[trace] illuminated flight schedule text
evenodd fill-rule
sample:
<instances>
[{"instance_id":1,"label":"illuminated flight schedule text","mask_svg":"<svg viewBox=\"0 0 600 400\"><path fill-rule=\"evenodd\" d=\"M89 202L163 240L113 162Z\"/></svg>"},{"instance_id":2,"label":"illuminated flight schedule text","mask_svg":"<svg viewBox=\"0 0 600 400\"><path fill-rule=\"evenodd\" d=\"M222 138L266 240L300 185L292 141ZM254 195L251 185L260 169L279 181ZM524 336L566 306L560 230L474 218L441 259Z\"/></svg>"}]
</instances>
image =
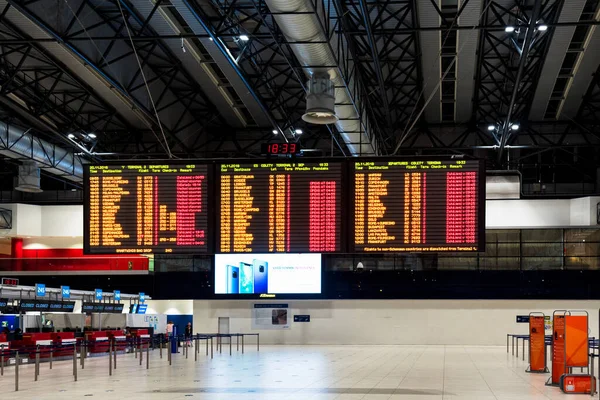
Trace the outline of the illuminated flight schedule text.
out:
<instances>
[{"instance_id":1,"label":"illuminated flight schedule text","mask_svg":"<svg viewBox=\"0 0 600 400\"><path fill-rule=\"evenodd\" d=\"M208 216L207 169L206 165L142 165L91 165L86 172L87 184L86 198L85 249L87 254L144 253L207 253Z\"/></svg>"},{"instance_id":2,"label":"illuminated flight schedule text","mask_svg":"<svg viewBox=\"0 0 600 400\"><path fill-rule=\"evenodd\" d=\"M217 201L220 206L219 219L219 240L216 251L221 253L268 252L334 252L340 250L341 225L341 164L336 162L304 163L265 162L253 164L220 164L218 197Z\"/></svg>"},{"instance_id":3,"label":"illuminated flight schedule text","mask_svg":"<svg viewBox=\"0 0 600 400\"><path fill-rule=\"evenodd\" d=\"M434 160L414 160L399 161L366 161L354 162L354 251L359 252L410 252L479 251L483 238L483 229L481 173L481 161L458 159Z\"/></svg>"}]
</instances>

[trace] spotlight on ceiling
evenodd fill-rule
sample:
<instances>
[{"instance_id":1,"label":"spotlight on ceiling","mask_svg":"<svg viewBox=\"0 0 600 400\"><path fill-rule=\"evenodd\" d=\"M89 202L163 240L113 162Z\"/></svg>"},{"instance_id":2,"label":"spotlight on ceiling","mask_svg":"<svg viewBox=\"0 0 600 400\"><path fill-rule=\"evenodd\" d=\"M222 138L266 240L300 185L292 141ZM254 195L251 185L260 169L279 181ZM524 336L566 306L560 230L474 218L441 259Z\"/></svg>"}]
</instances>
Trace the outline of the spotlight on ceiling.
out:
<instances>
[{"instance_id":1,"label":"spotlight on ceiling","mask_svg":"<svg viewBox=\"0 0 600 400\"><path fill-rule=\"evenodd\" d=\"M276 135L278 134L278 130L277 129L273 129L272 132L275 136Z\"/></svg>"},{"instance_id":2,"label":"spotlight on ceiling","mask_svg":"<svg viewBox=\"0 0 600 400\"><path fill-rule=\"evenodd\" d=\"M246 35L240 35L239 38L240 40L245 41L249 41L249 37Z\"/></svg>"},{"instance_id":3,"label":"spotlight on ceiling","mask_svg":"<svg viewBox=\"0 0 600 400\"><path fill-rule=\"evenodd\" d=\"M514 32L515 31L515 27L513 26L509 26L505 27L505 32L510 33Z\"/></svg>"},{"instance_id":4,"label":"spotlight on ceiling","mask_svg":"<svg viewBox=\"0 0 600 400\"><path fill-rule=\"evenodd\" d=\"M538 28L539 31L546 31L548 28L548 26L546 25L539 25Z\"/></svg>"},{"instance_id":5,"label":"spotlight on ceiling","mask_svg":"<svg viewBox=\"0 0 600 400\"><path fill-rule=\"evenodd\" d=\"M302 129L295 129L295 134L301 135L303 133Z\"/></svg>"},{"instance_id":6,"label":"spotlight on ceiling","mask_svg":"<svg viewBox=\"0 0 600 400\"><path fill-rule=\"evenodd\" d=\"M87 136L91 139L96 139L97 137L98 136L94 133L89 133Z\"/></svg>"},{"instance_id":7,"label":"spotlight on ceiling","mask_svg":"<svg viewBox=\"0 0 600 400\"><path fill-rule=\"evenodd\" d=\"M489 125L487 129L489 130L487 131L491 131L495 130L495 126L493 125Z\"/></svg>"},{"instance_id":8,"label":"spotlight on ceiling","mask_svg":"<svg viewBox=\"0 0 600 400\"><path fill-rule=\"evenodd\" d=\"M75 135L71 133L70 133L66 136L70 139L74 139L75 137Z\"/></svg>"},{"instance_id":9,"label":"spotlight on ceiling","mask_svg":"<svg viewBox=\"0 0 600 400\"><path fill-rule=\"evenodd\" d=\"M520 126L519 124L512 124L511 129L514 130L519 130Z\"/></svg>"}]
</instances>

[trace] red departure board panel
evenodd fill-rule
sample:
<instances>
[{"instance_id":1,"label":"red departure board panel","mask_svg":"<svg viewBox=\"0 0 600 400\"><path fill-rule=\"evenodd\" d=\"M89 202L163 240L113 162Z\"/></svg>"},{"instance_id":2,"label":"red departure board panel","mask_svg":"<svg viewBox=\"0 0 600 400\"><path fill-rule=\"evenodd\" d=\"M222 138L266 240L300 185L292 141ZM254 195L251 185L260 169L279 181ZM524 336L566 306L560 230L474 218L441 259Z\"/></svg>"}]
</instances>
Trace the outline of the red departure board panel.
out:
<instances>
[{"instance_id":1,"label":"red departure board panel","mask_svg":"<svg viewBox=\"0 0 600 400\"><path fill-rule=\"evenodd\" d=\"M354 162L354 250L358 252L440 252L477 251L482 250L484 239L484 209L482 164L479 160L448 159L444 160L381 161Z\"/></svg>"},{"instance_id":2,"label":"red departure board panel","mask_svg":"<svg viewBox=\"0 0 600 400\"><path fill-rule=\"evenodd\" d=\"M216 251L222 253L315 252L334 252L340 250L341 224L341 164L336 162L304 163L276 163L239 164L220 164L220 186L217 201L220 206L219 240Z\"/></svg>"},{"instance_id":3,"label":"red departure board panel","mask_svg":"<svg viewBox=\"0 0 600 400\"><path fill-rule=\"evenodd\" d=\"M87 254L148 253L206 253L208 249L207 170L206 165L150 165L89 165L86 175L86 183L84 247Z\"/></svg>"}]
</instances>

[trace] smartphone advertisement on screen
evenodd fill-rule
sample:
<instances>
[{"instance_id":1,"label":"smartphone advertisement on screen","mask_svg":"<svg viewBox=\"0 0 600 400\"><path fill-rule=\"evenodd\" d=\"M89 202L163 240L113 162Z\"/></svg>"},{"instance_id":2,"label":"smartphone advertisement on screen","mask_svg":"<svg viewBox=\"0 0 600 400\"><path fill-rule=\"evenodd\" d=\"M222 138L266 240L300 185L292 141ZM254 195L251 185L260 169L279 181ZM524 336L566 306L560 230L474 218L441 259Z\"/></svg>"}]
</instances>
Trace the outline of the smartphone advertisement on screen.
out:
<instances>
[{"instance_id":1,"label":"smartphone advertisement on screen","mask_svg":"<svg viewBox=\"0 0 600 400\"><path fill-rule=\"evenodd\" d=\"M215 294L256 297L265 297L269 295L288 295L321 294L321 254L216 254L214 268L215 278Z\"/></svg>"}]
</instances>

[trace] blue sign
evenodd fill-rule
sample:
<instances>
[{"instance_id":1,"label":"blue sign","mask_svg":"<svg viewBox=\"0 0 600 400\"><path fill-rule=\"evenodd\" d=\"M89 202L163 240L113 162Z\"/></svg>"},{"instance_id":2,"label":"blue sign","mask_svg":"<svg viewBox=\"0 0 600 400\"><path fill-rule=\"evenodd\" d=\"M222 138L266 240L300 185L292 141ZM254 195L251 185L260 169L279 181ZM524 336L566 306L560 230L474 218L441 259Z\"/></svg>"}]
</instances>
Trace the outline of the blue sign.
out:
<instances>
[{"instance_id":1,"label":"blue sign","mask_svg":"<svg viewBox=\"0 0 600 400\"><path fill-rule=\"evenodd\" d=\"M517 315L516 318L516 322L519 323L529 323L530 321L530 316L528 315Z\"/></svg>"},{"instance_id":2,"label":"blue sign","mask_svg":"<svg viewBox=\"0 0 600 400\"><path fill-rule=\"evenodd\" d=\"M103 298L103 294L102 289L95 289L95 299L99 301L101 301Z\"/></svg>"},{"instance_id":3,"label":"blue sign","mask_svg":"<svg viewBox=\"0 0 600 400\"><path fill-rule=\"evenodd\" d=\"M147 305L143 304L139 304L137 308L137 314L145 314L147 309Z\"/></svg>"},{"instance_id":4,"label":"blue sign","mask_svg":"<svg viewBox=\"0 0 600 400\"><path fill-rule=\"evenodd\" d=\"M61 286L62 299L63 298L68 299L70 298L71 291L70 293L70 287L68 286Z\"/></svg>"},{"instance_id":5,"label":"blue sign","mask_svg":"<svg viewBox=\"0 0 600 400\"><path fill-rule=\"evenodd\" d=\"M310 315L294 315L294 322L310 322Z\"/></svg>"},{"instance_id":6,"label":"blue sign","mask_svg":"<svg viewBox=\"0 0 600 400\"><path fill-rule=\"evenodd\" d=\"M120 301L121 299L121 295L120 290L115 290L114 293L114 300L116 301Z\"/></svg>"},{"instance_id":7,"label":"blue sign","mask_svg":"<svg viewBox=\"0 0 600 400\"><path fill-rule=\"evenodd\" d=\"M46 295L46 289L45 284L36 284L36 296L43 297Z\"/></svg>"},{"instance_id":8,"label":"blue sign","mask_svg":"<svg viewBox=\"0 0 600 400\"><path fill-rule=\"evenodd\" d=\"M142 303L146 302L145 301L145 294L144 292L140 292L139 295L139 301Z\"/></svg>"}]
</instances>

